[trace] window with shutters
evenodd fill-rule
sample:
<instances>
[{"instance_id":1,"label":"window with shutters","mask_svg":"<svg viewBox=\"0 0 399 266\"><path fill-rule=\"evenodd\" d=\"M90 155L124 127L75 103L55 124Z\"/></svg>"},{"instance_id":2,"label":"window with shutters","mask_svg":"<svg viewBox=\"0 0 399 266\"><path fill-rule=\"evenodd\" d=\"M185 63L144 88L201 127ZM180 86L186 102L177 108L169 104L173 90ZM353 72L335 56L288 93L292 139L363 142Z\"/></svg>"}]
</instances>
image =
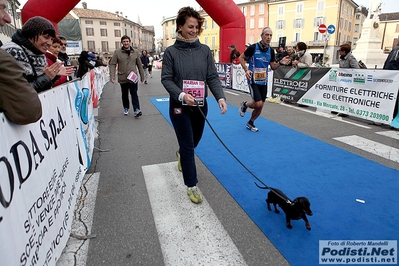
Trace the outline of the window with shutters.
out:
<instances>
[{"instance_id":1,"label":"window with shutters","mask_svg":"<svg viewBox=\"0 0 399 266\"><path fill-rule=\"evenodd\" d=\"M115 37L121 37L121 30L117 29L115 29L114 32Z\"/></svg>"},{"instance_id":2,"label":"window with shutters","mask_svg":"<svg viewBox=\"0 0 399 266\"><path fill-rule=\"evenodd\" d=\"M86 36L94 36L94 29L92 28L86 28Z\"/></svg>"},{"instance_id":3,"label":"window with shutters","mask_svg":"<svg viewBox=\"0 0 399 266\"><path fill-rule=\"evenodd\" d=\"M285 20L277 20L276 23L276 29L282 30L285 29Z\"/></svg>"},{"instance_id":4,"label":"window with shutters","mask_svg":"<svg viewBox=\"0 0 399 266\"><path fill-rule=\"evenodd\" d=\"M323 39L323 34L321 34L321 33L317 31L318 32L314 32L314 41L322 41Z\"/></svg>"},{"instance_id":5,"label":"window with shutters","mask_svg":"<svg viewBox=\"0 0 399 266\"><path fill-rule=\"evenodd\" d=\"M252 5L250 7L250 15L253 16L255 15L255 7L256 6Z\"/></svg>"},{"instance_id":6,"label":"window with shutters","mask_svg":"<svg viewBox=\"0 0 399 266\"><path fill-rule=\"evenodd\" d=\"M259 15L261 15L265 14L264 4L259 4Z\"/></svg>"},{"instance_id":7,"label":"window with shutters","mask_svg":"<svg viewBox=\"0 0 399 266\"><path fill-rule=\"evenodd\" d=\"M319 16L321 17L318 17L314 18L314 27L318 27L322 24L325 24L325 19L326 21L325 17Z\"/></svg>"},{"instance_id":8,"label":"window with shutters","mask_svg":"<svg viewBox=\"0 0 399 266\"><path fill-rule=\"evenodd\" d=\"M243 8L242 6L242 11L245 17L246 15L247 17L247 8L245 5Z\"/></svg>"},{"instance_id":9,"label":"window with shutters","mask_svg":"<svg viewBox=\"0 0 399 266\"><path fill-rule=\"evenodd\" d=\"M278 15L284 15L284 7L285 6L282 5L278 6Z\"/></svg>"},{"instance_id":10,"label":"window with shutters","mask_svg":"<svg viewBox=\"0 0 399 266\"><path fill-rule=\"evenodd\" d=\"M258 28L264 28L264 19L262 16L260 19L259 17L258 24Z\"/></svg>"},{"instance_id":11,"label":"window with shutters","mask_svg":"<svg viewBox=\"0 0 399 266\"><path fill-rule=\"evenodd\" d=\"M108 42L109 41L101 41L101 51L103 52L107 52L109 51Z\"/></svg>"},{"instance_id":12,"label":"window with shutters","mask_svg":"<svg viewBox=\"0 0 399 266\"><path fill-rule=\"evenodd\" d=\"M107 29L100 29L101 36L102 36L106 37L107 35Z\"/></svg>"},{"instance_id":13,"label":"window with shutters","mask_svg":"<svg viewBox=\"0 0 399 266\"><path fill-rule=\"evenodd\" d=\"M323 12L324 10L324 3L325 5L324 1L320 1L318 2L317 3L317 11L319 12Z\"/></svg>"},{"instance_id":14,"label":"window with shutters","mask_svg":"<svg viewBox=\"0 0 399 266\"><path fill-rule=\"evenodd\" d=\"M304 19L300 18L296 19L294 19L294 23L293 27L296 29L302 29L304 24L303 21L304 23Z\"/></svg>"},{"instance_id":15,"label":"window with shutters","mask_svg":"<svg viewBox=\"0 0 399 266\"><path fill-rule=\"evenodd\" d=\"M303 3L297 3L296 8L296 10L297 14L301 14L303 11Z\"/></svg>"},{"instance_id":16,"label":"window with shutters","mask_svg":"<svg viewBox=\"0 0 399 266\"><path fill-rule=\"evenodd\" d=\"M95 41L89 41L87 42L88 46L88 51L94 52L95 50Z\"/></svg>"},{"instance_id":17,"label":"window with shutters","mask_svg":"<svg viewBox=\"0 0 399 266\"><path fill-rule=\"evenodd\" d=\"M212 42L211 45L211 49L215 49L216 47L216 36L212 36L211 38Z\"/></svg>"},{"instance_id":18,"label":"window with shutters","mask_svg":"<svg viewBox=\"0 0 399 266\"><path fill-rule=\"evenodd\" d=\"M296 42L300 42L301 40L301 34L299 33L295 33L295 40Z\"/></svg>"}]
</instances>

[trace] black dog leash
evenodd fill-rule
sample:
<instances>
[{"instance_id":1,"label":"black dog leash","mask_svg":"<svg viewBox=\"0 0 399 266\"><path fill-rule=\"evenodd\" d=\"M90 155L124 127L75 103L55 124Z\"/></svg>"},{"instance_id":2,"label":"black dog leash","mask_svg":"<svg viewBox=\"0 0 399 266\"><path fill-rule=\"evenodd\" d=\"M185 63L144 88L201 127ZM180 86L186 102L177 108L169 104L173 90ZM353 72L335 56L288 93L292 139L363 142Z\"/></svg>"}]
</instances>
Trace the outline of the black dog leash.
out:
<instances>
[{"instance_id":1,"label":"black dog leash","mask_svg":"<svg viewBox=\"0 0 399 266\"><path fill-rule=\"evenodd\" d=\"M248 173L249 173L258 181L263 185L265 189L269 189L271 191L279 197L285 201L289 204L292 204L292 202L288 197L286 198L281 195L274 190L274 189L270 187L266 184L260 179L248 168L243 164L227 146L222 140L216 132L208 120L198 104L198 103L195 99L194 101L200 112L209 126L212 131L219 141L224 147ZM256 185L261 188L261 187L256 184L256 181L255 183Z\"/></svg>"}]
</instances>

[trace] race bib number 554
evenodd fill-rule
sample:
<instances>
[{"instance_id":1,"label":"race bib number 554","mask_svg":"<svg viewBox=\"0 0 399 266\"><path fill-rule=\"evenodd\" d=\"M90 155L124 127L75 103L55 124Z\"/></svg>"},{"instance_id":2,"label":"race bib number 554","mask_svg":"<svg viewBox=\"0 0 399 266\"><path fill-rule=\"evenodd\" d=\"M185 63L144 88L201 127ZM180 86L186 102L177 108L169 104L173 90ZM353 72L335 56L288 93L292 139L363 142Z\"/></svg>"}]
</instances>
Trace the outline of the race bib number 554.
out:
<instances>
[{"instance_id":1,"label":"race bib number 554","mask_svg":"<svg viewBox=\"0 0 399 266\"><path fill-rule=\"evenodd\" d=\"M204 105L205 93L205 83L204 81L190 80L183 80L183 92L186 92L184 93L189 94L194 97L199 107ZM183 102L183 106L187 104Z\"/></svg>"}]
</instances>

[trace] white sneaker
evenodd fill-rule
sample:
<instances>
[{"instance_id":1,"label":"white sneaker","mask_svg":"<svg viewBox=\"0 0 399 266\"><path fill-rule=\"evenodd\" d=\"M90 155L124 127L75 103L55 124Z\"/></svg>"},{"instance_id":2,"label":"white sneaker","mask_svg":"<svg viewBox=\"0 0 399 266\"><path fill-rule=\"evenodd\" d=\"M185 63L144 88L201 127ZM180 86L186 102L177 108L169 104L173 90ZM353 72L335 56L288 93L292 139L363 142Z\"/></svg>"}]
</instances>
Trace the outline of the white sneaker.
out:
<instances>
[{"instance_id":1,"label":"white sneaker","mask_svg":"<svg viewBox=\"0 0 399 266\"><path fill-rule=\"evenodd\" d=\"M238 110L240 116L243 117L245 116L245 113L247 109L247 106L245 106L246 102L247 101L242 101Z\"/></svg>"},{"instance_id":2,"label":"white sneaker","mask_svg":"<svg viewBox=\"0 0 399 266\"><path fill-rule=\"evenodd\" d=\"M134 113L134 117L138 118L138 117L142 115L142 114L141 110L137 109Z\"/></svg>"},{"instance_id":3,"label":"white sneaker","mask_svg":"<svg viewBox=\"0 0 399 266\"><path fill-rule=\"evenodd\" d=\"M258 128L253 124L247 123L246 126L246 128L252 131L253 132L258 132Z\"/></svg>"}]
</instances>

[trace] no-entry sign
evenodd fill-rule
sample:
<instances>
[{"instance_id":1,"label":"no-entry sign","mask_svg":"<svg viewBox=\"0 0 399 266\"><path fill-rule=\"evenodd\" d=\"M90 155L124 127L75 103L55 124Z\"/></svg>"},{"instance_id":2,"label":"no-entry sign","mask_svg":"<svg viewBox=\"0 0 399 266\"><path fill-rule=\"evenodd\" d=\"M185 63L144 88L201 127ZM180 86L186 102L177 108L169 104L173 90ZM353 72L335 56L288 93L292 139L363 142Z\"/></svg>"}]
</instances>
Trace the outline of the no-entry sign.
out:
<instances>
[{"instance_id":1,"label":"no-entry sign","mask_svg":"<svg viewBox=\"0 0 399 266\"><path fill-rule=\"evenodd\" d=\"M323 34L324 33L326 32L327 28L325 24L320 24L318 28L319 32Z\"/></svg>"}]
</instances>

